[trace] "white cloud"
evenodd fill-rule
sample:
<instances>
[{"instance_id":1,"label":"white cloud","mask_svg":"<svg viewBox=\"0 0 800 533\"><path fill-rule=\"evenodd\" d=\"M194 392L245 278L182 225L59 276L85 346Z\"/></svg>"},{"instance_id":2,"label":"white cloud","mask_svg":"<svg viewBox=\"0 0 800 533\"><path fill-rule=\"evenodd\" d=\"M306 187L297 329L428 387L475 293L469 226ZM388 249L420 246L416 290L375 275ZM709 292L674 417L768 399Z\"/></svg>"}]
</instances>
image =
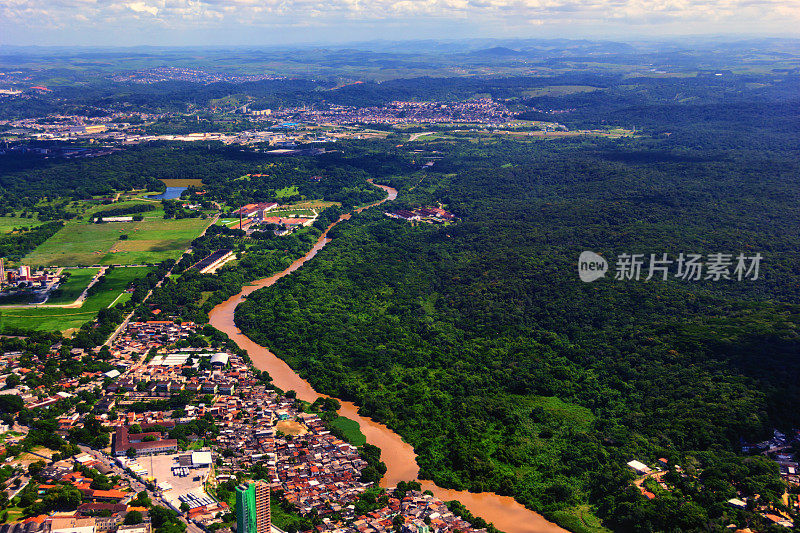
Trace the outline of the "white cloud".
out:
<instances>
[{"instance_id":1,"label":"white cloud","mask_svg":"<svg viewBox=\"0 0 800 533\"><path fill-rule=\"evenodd\" d=\"M129 9L137 13L149 13L154 16L158 15L159 10L157 7L148 5L143 2L134 2L126 4Z\"/></svg>"},{"instance_id":2,"label":"white cloud","mask_svg":"<svg viewBox=\"0 0 800 533\"><path fill-rule=\"evenodd\" d=\"M702 33L706 31L781 31L792 34L800 21L800 0L132 0L0 0L0 33L24 35L26 28L44 32L59 28L77 32L103 27L119 27L131 32L159 28L163 31L189 31L207 28L243 29L304 27L310 23L334 29L345 24L361 23L365 28L374 28L381 24L404 25L411 32L406 36L414 38L413 28L421 22L441 21L444 38L448 37L446 20L467 22L477 28L486 28L484 35L500 28L499 36L508 36L516 27L521 35L530 35L530 28L573 28L577 26L593 29L613 26L617 32L629 29L644 35L653 30L672 33ZM3 41L13 45L6 36Z\"/></svg>"}]
</instances>

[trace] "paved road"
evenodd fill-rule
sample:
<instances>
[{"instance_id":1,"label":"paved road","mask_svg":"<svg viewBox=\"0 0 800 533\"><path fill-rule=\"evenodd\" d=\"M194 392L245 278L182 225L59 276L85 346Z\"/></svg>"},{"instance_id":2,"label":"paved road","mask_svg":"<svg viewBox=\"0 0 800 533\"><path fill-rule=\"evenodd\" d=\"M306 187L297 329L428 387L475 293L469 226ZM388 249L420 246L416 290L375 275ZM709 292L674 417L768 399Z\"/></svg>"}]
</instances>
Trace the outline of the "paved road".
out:
<instances>
[{"instance_id":1,"label":"paved road","mask_svg":"<svg viewBox=\"0 0 800 533\"><path fill-rule=\"evenodd\" d=\"M411 135L407 142L411 142L414 141L423 136L429 135L435 133L431 131L427 131L429 132L423 132L415 133L411 134Z\"/></svg>"}]
</instances>

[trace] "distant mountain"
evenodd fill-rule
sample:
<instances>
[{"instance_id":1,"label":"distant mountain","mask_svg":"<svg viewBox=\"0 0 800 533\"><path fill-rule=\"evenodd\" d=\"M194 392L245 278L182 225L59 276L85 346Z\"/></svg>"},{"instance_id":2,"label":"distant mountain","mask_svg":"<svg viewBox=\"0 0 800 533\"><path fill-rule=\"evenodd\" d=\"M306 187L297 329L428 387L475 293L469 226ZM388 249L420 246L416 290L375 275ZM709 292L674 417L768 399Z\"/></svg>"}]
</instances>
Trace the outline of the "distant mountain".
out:
<instances>
[{"instance_id":1,"label":"distant mountain","mask_svg":"<svg viewBox=\"0 0 800 533\"><path fill-rule=\"evenodd\" d=\"M505 57L518 56L522 54L520 52L506 47L499 46L490 48L474 51L469 54L473 56L492 57Z\"/></svg>"}]
</instances>

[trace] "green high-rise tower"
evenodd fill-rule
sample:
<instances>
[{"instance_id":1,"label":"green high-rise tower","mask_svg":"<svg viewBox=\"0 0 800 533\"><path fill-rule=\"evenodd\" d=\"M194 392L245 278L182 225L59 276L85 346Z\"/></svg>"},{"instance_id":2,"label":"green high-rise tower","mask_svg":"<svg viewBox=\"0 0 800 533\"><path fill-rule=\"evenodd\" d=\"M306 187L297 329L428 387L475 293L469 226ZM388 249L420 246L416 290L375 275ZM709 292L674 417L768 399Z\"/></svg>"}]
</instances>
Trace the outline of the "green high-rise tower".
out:
<instances>
[{"instance_id":1,"label":"green high-rise tower","mask_svg":"<svg viewBox=\"0 0 800 533\"><path fill-rule=\"evenodd\" d=\"M255 488L255 484L252 483L236 486L236 505L237 527L237 533L257 533L257 527L256 499Z\"/></svg>"},{"instance_id":2,"label":"green high-rise tower","mask_svg":"<svg viewBox=\"0 0 800 533\"><path fill-rule=\"evenodd\" d=\"M253 483L243 484L236 487L236 501L237 533L270 533L271 529L270 496L269 484L260 480Z\"/></svg>"}]
</instances>

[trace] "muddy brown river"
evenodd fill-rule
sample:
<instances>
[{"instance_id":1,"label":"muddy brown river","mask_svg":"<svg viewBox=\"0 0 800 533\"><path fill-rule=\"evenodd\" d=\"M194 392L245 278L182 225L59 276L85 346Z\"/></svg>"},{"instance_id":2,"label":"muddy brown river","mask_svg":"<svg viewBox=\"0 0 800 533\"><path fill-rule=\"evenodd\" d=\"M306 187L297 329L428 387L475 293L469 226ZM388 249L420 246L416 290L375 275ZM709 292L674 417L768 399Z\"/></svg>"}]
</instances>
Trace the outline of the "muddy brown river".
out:
<instances>
[{"instance_id":1,"label":"muddy brown river","mask_svg":"<svg viewBox=\"0 0 800 533\"><path fill-rule=\"evenodd\" d=\"M283 271L245 286L241 292L215 307L210 313L210 324L229 335L239 347L247 351L255 367L268 372L276 386L284 390L295 390L299 399L312 402L321 396L287 364L265 347L258 345L242 333L234 323L234 311L243 298L258 289L271 286L281 278L292 273L316 255L329 241L326 230L311 250ZM493 523L497 528L507 533L566 533L564 529L548 521L538 514L527 509L512 498L491 493L474 493L441 488L430 481L419 480L424 490L430 490L441 500L458 500L468 508L473 514ZM387 473L381 481L382 487L394 487L398 481L416 480L419 471L413 447L386 426L358 413L358 406L342 400L339 414L358 422L368 442L382 449L381 459L387 464ZM388 197L382 201L357 210L361 211L397 197L397 191L387 186L375 185L387 191ZM351 217L344 214L335 224Z\"/></svg>"}]
</instances>

